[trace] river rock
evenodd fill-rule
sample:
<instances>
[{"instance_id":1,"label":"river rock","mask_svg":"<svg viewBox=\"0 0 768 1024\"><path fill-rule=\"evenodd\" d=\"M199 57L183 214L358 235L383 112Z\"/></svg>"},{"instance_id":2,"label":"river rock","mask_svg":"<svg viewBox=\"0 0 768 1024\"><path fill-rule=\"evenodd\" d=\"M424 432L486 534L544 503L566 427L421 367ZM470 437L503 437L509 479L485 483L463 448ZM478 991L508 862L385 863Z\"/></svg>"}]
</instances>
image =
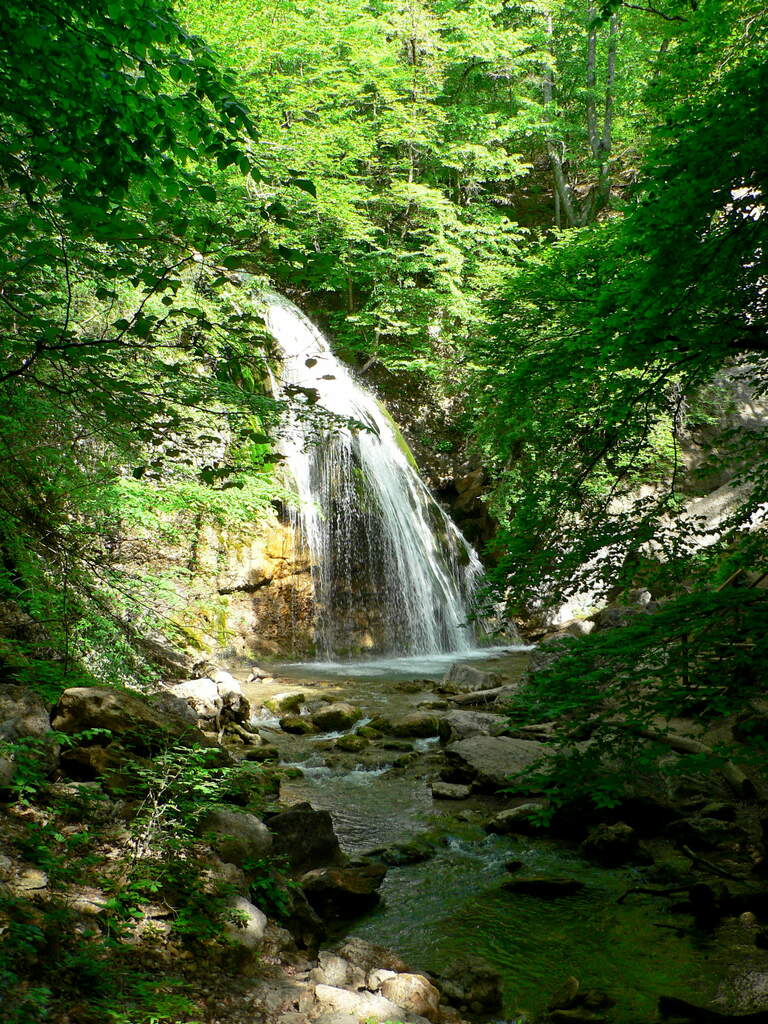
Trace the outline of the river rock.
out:
<instances>
[{"instance_id":1,"label":"river rock","mask_svg":"<svg viewBox=\"0 0 768 1024\"><path fill-rule=\"evenodd\" d=\"M546 876L534 875L530 876L517 876L502 883L502 888L516 894L533 896L547 900L573 895L581 891L584 887L584 883L579 880L568 877Z\"/></svg>"},{"instance_id":2,"label":"river rock","mask_svg":"<svg viewBox=\"0 0 768 1024\"><path fill-rule=\"evenodd\" d=\"M621 821L614 824L602 824L593 829L582 843L580 849L581 854L589 859L605 866L616 866L625 863L638 855L639 851L639 837L632 827Z\"/></svg>"},{"instance_id":3,"label":"river rock","mask_svg":"<svg viewBox=\"0 0 768 1024\"><path fill-rule=\"evenodd\" d=\"M359 708L344 702L338 702L317 710L312 716L312 722L320 731L341 731L351 728L362 716Z\"/></svg>"},{"instance_id":4,"label":"river rock","mask_svg":"<svg viewBox=\"0 0 768 1024\"><path fill-rule=\"evenodd\" d=\"M171 689L164 689L148 697L148 702L162 714L188 722L192 726L197 727L199 719L197 714L185 698L173 693Z\"/></svg>"},{"instance_id":5,"label":"river rock","mask_svg":"<svg viewBox=\"0 0 768 1024\"><path fill-rule=\"evenodd\" d=\"M415 711L401 715L376 717L371 723L372 727L383 733L403 738L425 738L437 736L439 731L439 716L433 712L427 711Z\"/></svg>"},{"instance_id":6,"label":"river rock","mask_svg":"<svg viewBox=\"0 0 768 1024\"><path fill-rule=\"evenodd\" d=\"M265 914L248 900L242 896L233 896L229 902L229 907L232 912L233 920L229 920L225 923L224 932L228 939L245 950L253 952L259 949L263 941L267 926L267 918Z\"/></svg>"},{"instance_id":7,"label":"river rock","mask_svg":"<svg viewBox=\"0 0 768 1024\"><path fill-rule=\"evenodd\" d=\"M301 708L306 702L306 694L303 692L286 693L278 694L264 700L263 706L278 716L290 714L298 714Z\"/></svg>"},{"instance_id":8,"label":"river rock","mask_svg":"<svg viewBox=\"0 0 768 1024\"><path fill-rule=\"evenodd\" d=\"M318 966L310 971L309 981L314 984L322 984L334 987L359 990L366 988L366 976L364 971L360 968L351 964L339 955L326 950L321 950L318 955Z\"/></svg>"},{"instance_id":9,"label":"river rock","mask_svg":"<svg viewBox=\"0 0 768 1024\"><path fill-rule=\"evenodd\" d=\"M377 1021L401 1021L403 1017L403 1009L378 993L362 992L354 992L325 985L317 985L315 989L315 997L320 1006L325 1010L349 1015L358 1022Z\"/></svg>"},{"instance_id":10,"label":"river rock","mask_svg":"<svg viewBox=\"0 0 768 1024\"><path fill-rule=\"evenodd\" d=\"M317 731L315 726L309 718L296 714L288 714L279 719L280 728L285 732L298 735L308 734Z\"/></svg>"},{"instance_id":11,"label":"river rock","mask_svg":"<svg viewBox=\"0 0 768 1024\"><path fill-rule=\"evenodd\" d=\"M222 669L217 669L213 674L212 678L216 685L219 696L222 702L225 717L234 722L244 723L249 721L251 712L250 704L243 692L241 684L234 676Z\"/></svg>"},{"instance_id":12,"label":"river rock","mask_svg":"<svg viewBox=\"0 0 768 1024\"><path fill-rule=\"evenodd\" d=\"M280 756L278 748L270 744L264 743L261 746L245 751L243 756L245 760L252 762L263 762L273 760L278 761Z\"/></svg>"},{"instance_id":13,"label":"river rock","mask_svg":"<svg viewBox=\"0 0 768 1024\"><path fill-rule=\"evenodd\" d=\"M51 715L51 723L54 729L69 734L73 734L92 729L104 729L119 737L131 749L147 753L175 743L190 747L196 745L216 748L218 744L211 740L184 718L175 718L157 709L137 695L126 690L104 687L79 687L64 690Z\"/></svg>"},{"instance_id":14,"label":"river rock","mask_svg":"<svg viewBox=\"0 0 768 1024\"><path fill-rule=\"evenodd\" d=\"M3 684L0 688L0 740L12 741L20 738L33 737L42 737L51 732L50 715L42 701L37 695L24 687L13 684Z\"/></svg>"},{"instance_id":15,"label":"river rock","mask_svg":"<svg viewBox=\"0 0 768 1024\"><path fill-rule=\"evenodd\" d=\"M498 673L484 671L467 664L456 663L450 667L444 678L437 688L439 692L451 694L467 693L492 689L502 685L503 679Z\"/></svg>"},{"instance_id":16,"label":"river rock","mask_svg":"<svg viewBox=\"0 0 768 1024\"><path fill-rule=\"evenodd\" d=\"M444 749L452 777L447 781L462 782L472 782L480 788L496 789L507 783L509 776L528 768L545 754L547 747L540 742L508 737L477 736L451 743Z\"/></svg>"},{"instance_id":17,"label":"river rock","mask_svg":"<svg viewBox=\"0 0 768 1024\"><path fill-rule=\"evenodd\" d=\"M487 712L483 712L463 710L455 710L442 717L439 722L439 735L442 743L448 743L478 735L493 736L500 735L508 725L508 721L505 716Z\"/></svg>"},{"instance_id":18,"label":"river rock","mask_svg":"<svg viewBox=\"0 0 768 1024\"><path fill-rule=\"evenodd\" d=\"M185 681L168 688L171 694L186 701L200 720L212 721L217 719L223 708L223 700L213 679L206 677Z\"/></svg>"},{"instance_id":19,"label":"river rock","mask_svg":"<svg viewBox=\"0 0 768 1024\"><path fill-rule=\"evenodd\" d=\"M485 827L488 832L504 835L516 834L531 835L542 831L546 827L537 818L545 805L541 802L527 802L512 808L506 809L498 813Z\"/></svg>"},{"instance_id":20,"label":"river rock","mask_svg":"<svg viewBox=\"0 0 768 1024\"><path fill-rule=\"evenodd\" d=\"M364 749L369 745L369 741L363 737L354 734L350 734L339 737L335 742L334 747L341 751L349 753L358 753Z\"/></svg>"},{"instance_id":21,"label":"river rock","mask_svg":"<svg viewBox=\"0 0 768 1024\"><path fill-rule=\"evenodd\" d=\"M210 845L221 860L242 867L249 861L260 860L269 854L272 848L273 840L269 831L261 820L249 812L222 808L212 808L203 815L198 824L198 834L204 836L211 833Z\"/></svg>"},{"instance_id":22,"label":"river rock","mask_svg":"<svg viewBox=\"0 0 768 1024\"><path fill-rule=\"evenodd\" d=\"M320 866L343 863L344 858L334 831L331 817L328 811L313 809L309 803L303 802L268 818L269 827L274 835L274 853L285 857L292 868L305 871Z\"/></svg>"},{"instance_id":23,"label":"river rock","mask_svg":"<svg viewBox=\"0 0 768 1024\"><path fill-rule=\"evenodd\" d=\"M440 781L433 781L430 786L433 799L459 800L468 798L471 793L471 786Z\"/></svg>"},{"instance_id":24,"label":"river rock","mask_svg":"<svg viewBox=\"0 0 768 1024\"><path fill-rule=\"evenodd\" d=\"M336 952L351 964L359 967L367 974L378 968L382 968L396 972L407 972L409 968L396 952L385 947L370 943L363 939L354 937L346 940L336 948Z\"/></svg>"},{"instance_id":25,"label":"river rock","mask_svg":"<svg viewBox=\"0 0 768 1024\"><path fill-rule=\"evenodd\" d=\"M383 996L404 1009L435 1022L439 1019L440 1013L439 1005L440 1001L440 994L437 988L433 985L422 975L405 973L396 975L383 981L380 987L380 991Z\"/></svg>"},{"instance_id":26,"label":"river rock","mask_svg":"<svg viewBox=\"0 0 768 1024\"><path fill-rule=\"evenodd\" d=\"M327 920L357 916L374 906L379 900L378 890L388 869L381 863L346 867L328 867L318 868L306 873L300 880L303 891L310 903L322 918Z\"/></svg>"},{"instance_id":27,"label":"river rock","mask_svg":"<svg viewBox=\"0 0 768 1024\"><path fill-rule=\"evenodd\" d=\"M378 968L368 973L366 983L367 987L370 991L375 992L379 990L384 981L397 977L397 972L383 968Z\"/></svg>"}]
</instances>

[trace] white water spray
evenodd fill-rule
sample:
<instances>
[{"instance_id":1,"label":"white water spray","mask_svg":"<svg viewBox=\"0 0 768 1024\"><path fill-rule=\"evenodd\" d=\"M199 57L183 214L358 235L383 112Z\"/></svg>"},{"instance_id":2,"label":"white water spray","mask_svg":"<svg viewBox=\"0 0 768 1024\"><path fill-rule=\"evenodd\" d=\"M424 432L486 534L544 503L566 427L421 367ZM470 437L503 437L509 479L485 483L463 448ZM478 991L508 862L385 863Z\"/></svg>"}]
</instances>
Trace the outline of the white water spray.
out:
<instances>
[{"instance_id":1,"label":"white water spray","mask_svg":"<svg viewBox=\"0 0 768 1024\"><path fill-rule=\"evenodd\" d=\"M282 371L276 387L279 392L292 387L312 389L318 394L318 405L345 419L358 421L368 429L326 431L319 443L311 443L305 421L295 415L286 424L281 451L296 484L300 502L296 525L310 553L316 605L317 652L326 659L368 651L417 655L467 651L476 645L468 611L483 570L476 553L431 495L411 461L408 450L382 406L334 356L325 337L293 303L278 294L267 293L265 321L282 354Z\"/></svg>"}]
</instances>

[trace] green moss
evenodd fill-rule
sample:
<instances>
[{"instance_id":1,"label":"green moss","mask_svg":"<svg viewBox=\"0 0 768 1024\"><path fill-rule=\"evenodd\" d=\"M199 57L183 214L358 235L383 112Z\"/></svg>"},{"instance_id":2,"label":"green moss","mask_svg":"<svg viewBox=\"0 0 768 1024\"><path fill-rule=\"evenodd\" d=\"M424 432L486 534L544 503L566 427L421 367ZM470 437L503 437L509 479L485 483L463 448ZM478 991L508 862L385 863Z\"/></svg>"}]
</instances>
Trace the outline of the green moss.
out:
<instances>
[{"instance_id":1,"label":"green moss","mask_svg":"<svg viewBox=\"0 0 768 1024\"><path fill-rule=\"evenodd\" d=\"M399 449L405 456L409 463L416 472L419 472L419 468L414 456L398 425L384 405L379 399L375 399L380 410L387 420L392 430L394 437Z\"/></svg>"}]
</instances>

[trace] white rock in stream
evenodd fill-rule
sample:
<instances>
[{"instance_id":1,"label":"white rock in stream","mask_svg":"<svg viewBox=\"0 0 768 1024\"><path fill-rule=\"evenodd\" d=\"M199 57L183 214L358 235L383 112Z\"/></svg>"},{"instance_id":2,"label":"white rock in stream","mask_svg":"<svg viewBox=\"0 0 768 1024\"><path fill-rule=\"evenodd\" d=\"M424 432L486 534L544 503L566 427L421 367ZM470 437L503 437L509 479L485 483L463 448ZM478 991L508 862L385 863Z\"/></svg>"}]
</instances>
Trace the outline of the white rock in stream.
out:
<instances>
[{"instance_id":1,"label":"white rock in stream","mask_svg":"<svg viewBox=\"0 0 768 1024\"><path fill-rule=\"evenodd\" d=\"M403 1008L378 993L365 992L354 992L321 984L315 987L315 998L324 1011L333 1011L351 1015L361 1022L370 1020L380 1022L405 1020L414 1024L427 1024L426 1018L409 1012L405 1012Z\"/></svg>"}]
</instances>

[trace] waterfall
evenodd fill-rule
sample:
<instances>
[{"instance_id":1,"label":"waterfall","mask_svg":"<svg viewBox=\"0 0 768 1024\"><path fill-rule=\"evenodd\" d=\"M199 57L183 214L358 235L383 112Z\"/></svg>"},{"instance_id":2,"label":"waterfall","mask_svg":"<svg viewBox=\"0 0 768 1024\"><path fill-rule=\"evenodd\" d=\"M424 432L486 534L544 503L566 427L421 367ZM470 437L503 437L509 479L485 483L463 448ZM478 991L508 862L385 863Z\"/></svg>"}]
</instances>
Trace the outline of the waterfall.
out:
<instances>
[{"instance_id":1,"label":"waterfall","mask_svg":"<svg viewBox=\"0 0 768 1024\"><path fill-rule=\"evenodd\" d=\"M281 451L300 499L294 522L311 559L316 611L316 646L321 658L332 659L367 651L415 655L468 650L476 645L468 611L483 569L474 550L429 492L397 427L379 401L335 358L325 337L293 303L278 294L263 295L266 304L265 321L282 355L282 370L275 384L277 393L291 393L292 388L314 389L318 397L316 405L335 415L361 423L361 429L335 428L317 435L310 419L294 414L285 421Z\"/></svg>"}]
</instances>

